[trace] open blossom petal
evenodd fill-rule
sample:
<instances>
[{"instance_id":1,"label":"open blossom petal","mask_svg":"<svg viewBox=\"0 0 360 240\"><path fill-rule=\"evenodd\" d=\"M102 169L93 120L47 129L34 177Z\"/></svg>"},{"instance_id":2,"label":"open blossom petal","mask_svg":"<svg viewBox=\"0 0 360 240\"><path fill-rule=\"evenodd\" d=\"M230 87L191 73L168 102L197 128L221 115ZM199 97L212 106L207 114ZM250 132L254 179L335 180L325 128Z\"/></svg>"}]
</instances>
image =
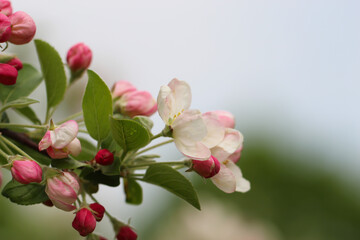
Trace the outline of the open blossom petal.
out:
<instances>
[{"instance_id":1,"label":"open blossom petal","mask_svg":"<svg viewBox=\"0 0 360 240\"><path fill-rule=\"evenodd\" d=\"M243 142L243 136L238 130L227 128L225 132L225 136L223 140L215 147L211 149L212 155L214 156L221 162L225 161L232 154L240 147L242 146Z\"/></svg>"},{"instance_id":2,"label":"open blossom petal","mask_svg":"<svg viewBox=\"0 0 360 240\"><path fill-rule=\"evenodd\" d=\"M57 149L50 147L49 146L46 150L48 155L53 159L60 159L67 158L69 153L69 152L64 149Z\"/></svg>"},{"instance_id":3,"label":"open blossom petal","mask_svg":"<svg viewBox=\"0 0 360 240\"><path fill-rule=\"evenodd\" d=\"M52 143L51 140L50 131L47 131L44 136L39 143L39 151L41 151L50 147Z\"/></svg>"},{"instance_id":4,"label":"open blossom petal","mask_svg":"<svg viewBox=\"0 0 360 240\"><path fill-rule=\"evenodd\" d=\"M207 112L207 113L202 114L202 117L205 122L207 129L207 134L203 140L202 138L202 143L209 148L215 147L217 145L224 139L225 132L225 128L224 128L219 120L217 115L211 112Z\"/></svg>"},{"instance_id":5,"label":"open blossom petal","mask_svg":"<svg viewBox=\"0 0 360 240\"><path fill-rule=\"evenodd\" d=\"M250 182L244 178L243 177L240 169L235 163L230 160L225 162L225 166L232 172L235 178L236 182L236 191L239 192L246 192L250 190Z\"/></svg>"},{"instance_id":6,"label":"open blossom petal","mask_svg":"<svg viewBox=\"0 0 360 240\"><path fill-rule=\"evenodd\" d=\"M195 160L205 160L209 159L211 154L209 149L204 144L200 142L207 134L207 129L204 121L201 116L200 112L197 110L188 110L183 112L180 116L176 118L172 125L174 142L181 153Z\"/></svg>"},{"instance_id":7,"label":"open blossom petal","mask_svg":"<svg viewBox=\"0 0 360 240\"><path fill-rule=\"evenodd\" d=\"M182 112L186 110L190 107L191 101L191 90L189 85L185 81L181 81L175 78L166 86L162 86L160 89L157 100L158 106L158 111L160 116L167 125L171 125L173 120Z\"/></svg>"},{"instance_id":8,"label":"open blossom petal","mask_svg":"<svg viewBox=\"0 0 360 240\"><path fill-rule=\"evenodd\" d=\"M236 180L235 176L232 171L223 164L221 164L220 171L216 175L211 178L212 181L218 188L226 193L230 193L235 192L236 188Z\"/></svg>"},{"instance_id":9,"label":"open blossom petal","mask_svg":"<svg viewBox=\"0 0 360 240\"><path fill-rule=\"evenodd\" d=\"M52 147L59 149L63 148L73 141L73 139L77 136L78 130L78 126L77 122L73 120L70 120L62 124L53 131L50 131L50 135L52 144Z\"/></svg>"},{"instance_id":10,"label":"open blossom petal","mask_svg":"<svg viewBox=\"0 0 360 240\"><path fill-rule=\"evenodd\" d=\"M218 111L213 111L210 113L216 114L218 116L219 120L224 127L229 128L234 128L235 124L235 119L232 113L231 113L227 111L221 110L216 110Z\"/></svg>"},{"instance_id":11,"label":"open blossom petal","mask_svg":"<svg viewBox=\"0 0 360 240\"><path fill-rule=\"evenodd\" d=\"M67 145L67 147L66 147L70 154L74 156L78 156L80 154L81 150L81 144L78 138L75 138L74 140Z\"/></svg>"}]
</instances>

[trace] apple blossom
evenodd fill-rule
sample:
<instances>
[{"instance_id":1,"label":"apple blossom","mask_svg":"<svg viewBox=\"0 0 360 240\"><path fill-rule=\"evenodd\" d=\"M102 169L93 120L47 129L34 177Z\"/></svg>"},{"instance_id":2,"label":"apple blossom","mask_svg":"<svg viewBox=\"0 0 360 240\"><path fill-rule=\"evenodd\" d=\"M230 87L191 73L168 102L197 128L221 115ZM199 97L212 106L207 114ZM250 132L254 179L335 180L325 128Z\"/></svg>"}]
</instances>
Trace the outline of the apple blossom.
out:
<instances>
[{"instance_id":1,"label":"apple blossom","mask_svg":"<svg viewBox=\"0 0 360 240\"><path fill-rule=\"evenodd\" d=\"M220 168L220 163L215 157L211 156L208 160L202 161L196 160L192 160L192 165L191 169L198 173L201 176L205 178L210 178L214 176L219 172Z\"/></svg>"},{"instance_id":2,"label":"apple blossom","mask_svg":"<svg viewBox=\"0 0 360 240\"><path fill-rule=\"evenodd\" d=\"M94 215L97 222L100 222L102 219L104 215L105 211L105 209L101 204L97 203L93 203L88 206L94 211L93 214Z\"/></svg>"},{"instance_id":3,"label":"apple blossom","mask_svg":"<svg viewBox=\"0 0 360 240\"><path fill-rule=\"evenodd\" d=\"M116 239L119 240L135 240L137 239L137 235L135 231L129 226L126 225L121 227L120 228L116 236Z\"/></svg>"},{"instance_id":4,"label":"apple blossom","mask_svg":"<svg viewBox=\"0 0 360 240\"><path fill-rule=\"evenodd\" d=\"M67 57L66 57L68 65L72 72L84 71L88 68L91 62L92 58L92 52L91 50L88 46L83 43L77 43L68 50Z\"/></svg>"},{"instance_id":5,"label":"apple blossom","mask_svg":"<svg viewBox=\"0 0 360 240\"><path fill-rule=\"evenodd\" d=\"M21 11L19 11L9 16L9 18L11 22L11 34L9 40L11 43L19 45L28 43L32 40L36 32L36 27L35 23L31 17L26 13Z\"/></svg>"},{"instance_id":6,"label":"apple blossom","mask_svg":"<svg viewBox=\"0 0 360 240\"><path fill-rule=\"evenodd\" d=\"M96 226L96 221L94 216L90 210L86 208L82 208L78 211L77 211L76 215L72 223L73 228L77 230L81 236L86 236L94 231Z\"/></svg>"},{"instance_id":7,"label":"apple blossom","mask_svg":"<svg viewBox=\"0 0 360 240\"><path fill-rule=\"evenodd\" d=\"M72 204L76 201L80 188L80 186L77 177L74 173L66 172L62 172L58 175L54 176L47 179L47 183L45 191L49 198L56 207L65 211L73 211L76 207Z\"/></svg>"},{"instance_id":8,"label":"apple blossom","mask_svg":"<svg viewBox=\"0 0 360 240\"><path fill-rule=\"evenodd\" d=\"M157 105L155 100L149 92L145 91L133 91L125 93L117 102L116 101L115 107L119 109L121 113L128 116L133 117L140 115L145 116L150 116L155 113L157 109Z\"/></svg>"},{"instance_id":9,"label":"apple blossom","mask_svg":"<svg viewBox=\"0 0 360 240\"><path fill-rule=\"evenodd\" d=\"M9 18L5 15L1 13L0 14L0 42L6 42L10 38L11 32L11 23Z\"/></svg>"},{"instance_id":10,"label":"apple blossom","mask_svg":"<svg viewBox=\"0 0 360 240\"><path fill-rule=\"evenodd\" d=\"M218 116L218 118L222 126L224 126L226 128L234 128L235 126L235 119L232 113L228 112L229 111L219 110L215 110L217 111L212 111L207 113L212 113Z\"/></svg>"},{"instance_id":11,"label":"apple blossom","mask_svg":"<svg viewBox=\"0 0 360 240\"><path fill-rule=\"evenodd\" d=\"M53 130L48 130L44 136L39 143L39 152L46 149L49 156L54 159L59 159L68 157L69 154L76 156L81 153L81 146L80 141L76 138L78 131L78 126L77 122L73 120L70 120L58 126Z\"/></svg>"},{"instance_id":12,"label":"apple blossom","mask_svg":"<svg viewBox=\"0 0 360 240\"><path fill-rule=\"evenodd\" d=\"M6 16L10 16L12 13L12 9L11 2L8 0L0 0L0 13L6 15Z\"/></svg>"},{"instance_id":13,"label":"apple blossom","mask_svg":"<svg viewBox=\"0 0 360 240\"><path fill-rule=\"evenodd\" d=\"M212 181L218 188L227 193L231 193L235 191L240 192L246 192L250 189L250 185L249 181L243 178L240 168L229 158L238 149L242 146L243 138L242 134L238 131L227 127L224 140L215 147L211 149L212 155L216 157L220 162L221 164L219 173L211 178Z\"/></svg>"},{"instance_id":14,"label":"apple blossom","mask_svg":"<svg viewBox=\"0 0 360 240\"><path fill-rule=\"evenodd\" d=\"M118 98L125 94L125 93L132 92L137 90L130 82L121 80L115 83L112 88L112 94L113 98Z\"/></svg>"},{"instance_id":15,"label":"apple blossom","mask_svg":"<svg viewBox=\"0 0 360 240\"><path fill-rule=\"evenodd\" d=\"M40 183L42 180L42 169L37 162L31 160L24 157L15 157L11 164L11 173L14 179L19 182L23 184L28 184L32 182L35 182Z\"/></svg>"},{"instance_id":16,"label":"apple blossom","mask_svg":"<svg viewBox=\"0 0 360 240\"><path fill-rule=\"evenodd\" d=\"M98 151L95 157L96 162L101 165L110 165L112 164L114 160L114 156L113 153L106 149L102 149Z\"/></svg>"},{"instance_id":17,"label":"apple blossom","mask_svg":"<svg viewBox=\"0 0 360 240\"><path fill-rule=\"evenodd\" d=\"M16 82L18 74L18 72L15 67L11 66L12 65L0 63L0 83L4 84L5 85L14 85Z\"/></svg>"}]
</instances>

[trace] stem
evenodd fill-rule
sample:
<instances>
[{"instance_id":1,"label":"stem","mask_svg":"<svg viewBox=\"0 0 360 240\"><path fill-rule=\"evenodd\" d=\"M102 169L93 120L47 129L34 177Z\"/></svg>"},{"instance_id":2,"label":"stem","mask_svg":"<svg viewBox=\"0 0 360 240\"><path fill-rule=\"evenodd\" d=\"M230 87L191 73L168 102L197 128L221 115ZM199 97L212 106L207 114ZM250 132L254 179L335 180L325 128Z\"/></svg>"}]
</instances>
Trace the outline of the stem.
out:
<instances>
[{"instance_id":1,"label":"stem","mask_svg":"<svg viewBox=\"0 0 360 240\"><path fill-rule=\"evenodd\" d=\"M45 125L35 125L21 124L5 123L0 123L0 128L7 128L18 127L31 128L42 129L46 129L49 127Z\"/></svg>"},{"instance_id":2,"label":"stem","mask_svg":"<svg viewBox=\"0 0 360 240\"><path fill-rule=\"evenodd\" d=\"M151 141L162 136L163 136L163 134L161 131L160 133L151 137Z\"/></svg>"},{"instance_id":3,"label":"stem","mask_svg":"<svg viewBox=\"0 0 360 240\"><path fill-rule=\"evenodd\" d=\"M7 145L11 147L18 152L24 156L30 159L36 161L26 153L13 143L9 140L4 137L0 134L0 139L4 141Z\"/></svg>"},{"instance_id":4,"label":"stem","mask_svg":"<svg viewBox=\"0 0 360 240\"><path fill-rule=\"evenodd\" d=\"M153 149L159 147L163 145L165 145L169 143L171 143L175 140L171 139L170 140L159 143L152 146L144 149L136 154L136 156L137 156L143 153Z\"/></svg>"},{"instance_id":5,"label":"stem","mask_svg":"<svg viewBox=\"0 0 360 240\"><path fill-rule=\"evenodd\" d=\"M59 122L55 123L58 125L59 125L69 120L72 120L78 117L82 116L83 112L81 110L80 112L73 114Z\"/></svg>"},{"instance_id":6,"label":"stem","mask_svg":"<svg viewBox=\"0 0 360 240\"><path fill-rule=\"evenodd\" d=\"M8 155L3 151L0 149L0 155L2 155L8 162L9 156L10 155Z\"/></svg>"},{"instance_id":7,"label":"stem","mask_svg":"<svg viewBox=\"0 0 360 240\"><path fill-rule=\"evenodd\" d=\"M0 141L0 144L8 154L14 155L14 154L8 146L2 141Z\"/></svg>"},{"instance_id":8,"label":"stem","mask_svg":"<svg viewBox=\"0 0 360 240\"><path fill-rule=\"evenodd\" d=\"M126 166L126 168L132 168L145 167L153 165L185 165L187 162L187 160L183 161L177 161L161 162L155 162L140 164Z\"/></svg>"}]
</instances>

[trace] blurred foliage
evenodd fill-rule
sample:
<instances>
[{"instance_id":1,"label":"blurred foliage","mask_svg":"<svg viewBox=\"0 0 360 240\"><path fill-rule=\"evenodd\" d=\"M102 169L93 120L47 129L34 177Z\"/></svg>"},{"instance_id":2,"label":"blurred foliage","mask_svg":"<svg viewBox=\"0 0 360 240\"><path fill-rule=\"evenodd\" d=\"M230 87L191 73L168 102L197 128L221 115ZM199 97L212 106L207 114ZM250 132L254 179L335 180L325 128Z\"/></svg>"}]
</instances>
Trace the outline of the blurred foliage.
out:
<instances>
[{"instance_id":1,"label":"blurred foliage","mask_svg":"<svg viewBox=\"0 0 360 240\"><path fill-rule=\"evenodd\" d=\"M205 183L198 177L197 188L200 193L200 201L205 201L209 194L223 206L235 207L237 212L249 222L254 221L268 223L279 233L281 239L292 240L320 240L359 239L360 233L360 202L357 190L341 181L337 175L331 174L328 168L321 169L318 164L311 164L311 162L327 162L317 156L295 155L286 155L274 150L266 148L267 144L260 144L256 140L252 144L247 144L244 148L239 164L245 177L250 180L252 188L249 192L244 194L240 193L226 194L217 189L208 179ZM175 217L169 209L179 209L184 204L176 199L165 211L159 214L159 220L154 221L143 234L143 240L155 239L160 228L165 228L172 222L176 222ZM313 161L302 161L307 158Z\"/></svg>"}]
</instances>

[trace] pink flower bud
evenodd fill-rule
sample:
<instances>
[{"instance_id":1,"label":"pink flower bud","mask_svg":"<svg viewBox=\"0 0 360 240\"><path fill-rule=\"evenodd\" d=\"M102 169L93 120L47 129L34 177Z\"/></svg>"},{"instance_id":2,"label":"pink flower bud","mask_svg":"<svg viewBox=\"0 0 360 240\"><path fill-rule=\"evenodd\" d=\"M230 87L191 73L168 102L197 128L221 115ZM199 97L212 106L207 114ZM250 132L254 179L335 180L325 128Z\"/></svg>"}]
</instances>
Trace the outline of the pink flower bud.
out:
<instances>
[{"instance_id":1,"label":"pink flower bud","mask_svg":"<svg viewBox=\"0 0 360 240\"><path fill-rule=\"evenodd\" d=\"M121 113L128 116L133 117L139 115L146 116L150 116L157 111L157 104L155 100L148 91L133 91L133 92L129 92L123 95L117 103L121 110Z\"/></svg>"},{"instance_id":2,"label":"pink flower bud","mask_svg":"<svg viewBox=\"0 0 360 240\"><path fill-rule=\"evenodd\" d=\"M2 177L2 172L0 170L0 188L2 184L3 175Z\"/></svg>"},{"instance_id":3,"label":"pink flower bud","mask_svg":"<svg viewBox=\"0 0 360 240\"><path fill-rule=\"evenodd\" d=\"M6 42L10 38L11 32L11 23L9 18L3 14L0 13L0 42Z\"/></svg>"},{"instance_id":4,"label":"pink flower bud","mask_svg":"<svg viewBox=\"0 0 360 240\"><path fill-rule=\"evenodd\" d=\"M20 59L15 57L16 58L13 58L5 64L7 64L10 65L17 69L18 71L22 69L23 67L23 65Z\"/></svg>"},{"instance_id":5,"label":"pink flower bud","mask_svg":"<svg viewBox=\"0 0 360 240\"><path fill-rule=\"evenodd\" d=\"M23 184L28 184L34 182L40 183L42 180L42 169L39 165L39 164L32 160L26 159L27 158L22 158L22 160L14 160L12 163L11 172L14 179L19 182Z\"/></svg>"},{"instance_id":6,"label":"pink flower bud","mask_svg":"<svg viewBox=\"0 0 360 240\"><path fill-rule=\"evenodd\" d=\"M97 203L93 203L88 206L94 211L93 213L97 222L100 222L101 221L103 217L105 212L105 209L101 204Z\"/></svg>"},{"instance_id":7,"label":"pink flower bud","mask_svg":"<svg viewBox=\"0 0 360 240\"><path fill-rule=\"evenodd\" d=\"M115 98L120 97L126 93L135 91L137 90L130 82L124 81L119 81L115 83L112 89L112 94L113 98Z\"/></svg>"},{"instance_id":8,"label":"pink flower bud","mask_svg":"<svg viewBox=\"0 0 360 240\"><path fill-rule=\"evenodd\" d=\"M99 240L107 240L105 237L99 236Z\"/></svg>"},{"instance_id":9,"label":"pink flower bud","mask_svg":"<svg viewBox=\"0 0 360 240\"><path fill-rule=\"evenodd\" d=\"M220 170L220 162L213 156L212 156L207 160L203 161L199 160L192 160L192 169L196 172L201 176L205 178L210 178L216 175Z\"/></svg>"},{"instance_id":10,"label":"pink flower bud","mask_svg":"<svg viewBox=\"0 0 360 240\"><path fill-rule=\"evenodd\" d=\"M96 222L95 218L90 210L86 208L81 208L76 214L76 215L72 223L73 228L77 230L80 234L82 236L86 236L94 231L94 230L96 226Z\"/></svg>"},{"instance_id":11,"label":"pink flower bud","mask_svg":"<svg viewBox=\"0 0 360 240\"><path fill-rule=\"evenodd\" d=\"M67 61L69 67L73 72L82 71L88 68L91 62L92 58L92 52L90 48L83 43L78 43L71 47L68 52L66 57Z\"/></svg>"},{"instance_id":12,"label":"pink flower bud","mask_svg":"<svg viewBox=\"0 0 360 240\"><path fill-rule=\"evenodd\" d=\"M240 147L232 154L227 158L235 163L238 162L239 159L241 155L241 153L243 146Z\"/></svg>"},{"instance_id":13,"label":"pink flower bud","mask_svg":"<svg viewBox=\"0 0 360 240\"><path fill-rule=\"evenodd\" d=\"M9 43L10 42L17 45L25 44L31 41L33 38L36 32L36 27L35 23L31 17L26 13L21 11L19 11L9 16L9 18L11 22L11 34L9 39Z\"/></svg>"},{"instance_id":14,"label":"pink flower bud","mask_svg":"<svg viewBox=\"0 0 360 240\"><path fill-rule=\"evenodd\" d=\"M18 72L15 67L11 66L7 64L0 64L0 83L1 83L5 85L14 85L16 82L18 74Z\"/></svg>"},{"instance_id":15,"label":"pink flower bud","mask_svg":"<svg viewBox=\"0 0 360 240\"><path fill-rule=\"evenodd\" d=\"M95 157L96 162L101 165L111 165L113 163L114 159L114 155L109 150L105 149L100 149L102 150L99 150Z\"/></svg>"},{"instance_id":16,"label":"pink flower bud","mask_svg":"<svg viewBox=\"0 0 360 240\"><path fill-rule=\"evenodd\" d=\"M12 13L12 9L11 2L7 0L0 0L0 13L5 14L3 15L10 16Z\"/></svg>"},{"instance_id":17,"label":"pink flower bud","mask_svg":"<svg viewBox=\"0 0 360 240\"><path fill-rule=\"evenodd\" d=\"M213 111L211 112L217 115L220 122L222 126L226 127L227 128L234 128L235 126L235 120L234 116L230 112L222 110L216 110L218 111Z\"/></svg>"},{"instance_id":18,"label":"pink flower bud","mask_svg":"<svg viewBox=\"0 0 360 240\"><path fill-rule=\"evenodd\" d=\"M119 230L117 235L116 236L117 240L135 240L137 239L137 235L135 231L129 226L122 226Z\"/></svg>"},{"instance_id":19,"label":"pink flower bud","mask_svg":"<svg viewBox=\"0 0 360 240\"><path fill-rule=\"evenodd\" d=\"M76 207L72 204L76 201L77 197L80 187L77 177L74 173L66 172L62 172L61 174L51 178L47 178L47 183L45 191L52 202L56 207L65 211L73 211Z\"/></svg>"},{"instance_id":20,"label":"pink flower bud","mask_svg":"<svg viewBox=\"0 0 360 240\"><path fill-rule=\"evenodd\" d=\"M50 207L54 206L54 205L50 199L47 200L43 202L42 203L46 206Z\"/></svg>"}]
</instances>

